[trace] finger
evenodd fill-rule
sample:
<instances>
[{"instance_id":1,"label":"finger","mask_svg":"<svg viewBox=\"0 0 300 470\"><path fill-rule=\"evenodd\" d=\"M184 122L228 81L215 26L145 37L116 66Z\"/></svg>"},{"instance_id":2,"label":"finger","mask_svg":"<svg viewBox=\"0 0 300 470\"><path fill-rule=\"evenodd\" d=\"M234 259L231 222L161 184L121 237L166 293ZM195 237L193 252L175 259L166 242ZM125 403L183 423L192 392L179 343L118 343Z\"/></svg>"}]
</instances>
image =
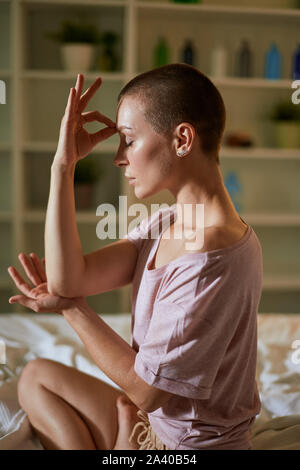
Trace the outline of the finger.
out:
<instances>
[{"instance_id":1,"label":"finger","mask_svg":"<svg viewBox=\"0 0 300 470\"><path fill-rule=\"evenodd\" d=\"M18 288L18 289L26 295L30 295L30 292L32 288L28 283L23 280L25 279L23 279L15 268L11 266L11 267L8 268L8 272Z\"/></svg>"},{"instance_id":2,"label":"finger","mask_svg":"<svg viewBox=\"0 0 300 470\"><path fill-rule=\"evenodd\" d=\"M38 257L35 253L30 253L30 257L33 264L42 282L47 282L47 278L44 270Z\"/></svg>"},{"instance_id":3,"label":"finger","mask_svg":"<svg viewBox=\"0 0 300 470\"><path fill-rule=\"evenodd\" d=\"M78 105L79 107L80 99L82 92L84 81L84 77L82 74L78 74L75 88L76 93L75 102L75 106L77 109Z\"/></svg>"},{"instance_id":4,"label":"finger","mask_svg":"<svg viewBox=\"0 0 300 470\"><path fill-rule=\"evenodd\" d=\"M92 97L96 92L100 86L102 82L102 80L100 77L96 79L96 80L85 92L80 98L79 109L80 114L85 108Z\"/></svg>"},{"instance_id":5,"label":"finger","mask_svg":"<svg viewBox=\"0 0 300 470\"><path fill-rule=\"evenodd\" d=\"M32 262L28 258L24 253L19 253L18 257L24 269L26 274L29 279L35 286L40 284L42 281Z\"/></svg>"},{"instance_id":6,"label":"finger","mask_svg":"<svg viewBox=\"0 0 300 470\"><path fill-rule=\"evenodd\" d=\"M39 310L38 309L37 302L25 296L19 295L18 295L10 298L9 301L10 304L18 303L35 311Z\"/></svg>"},{"instance_id":7,"label":"finger","mask_svg":"<svg viewBox=\"0 0 300 470\"><path fill-rule=\"evenodd\" d=\"M75 101L74 103L76 92L75 90L72 86L69 93L67 105L65 111L65 115L66 117L70 117L73 113L75 106Z\"/></svg>"},{"instance_id":8,"label":"finger","mask_svg":"<svg viewBox=\"0 0 300 470\"><path fill-rule=\"evenodd\" d=\"M82 112L82 116L84 123L88 122L97 121L103 123L112 128L116 128L116 124L109 118L103 114L98 111L92 111L83 113Z\"/></svg>"},{"instance_id":9,"label":"finger","mask_svg":"<svg viewBox=\"0 0 300 470\"><path fill-rule=\"evenodd\" d=\"M91 134L90 133L91 140L93 145L97 145L98 143L103 141L107 139L117 132L115 128L107 127L95 133Z\"/></svg>"}]
</instances>

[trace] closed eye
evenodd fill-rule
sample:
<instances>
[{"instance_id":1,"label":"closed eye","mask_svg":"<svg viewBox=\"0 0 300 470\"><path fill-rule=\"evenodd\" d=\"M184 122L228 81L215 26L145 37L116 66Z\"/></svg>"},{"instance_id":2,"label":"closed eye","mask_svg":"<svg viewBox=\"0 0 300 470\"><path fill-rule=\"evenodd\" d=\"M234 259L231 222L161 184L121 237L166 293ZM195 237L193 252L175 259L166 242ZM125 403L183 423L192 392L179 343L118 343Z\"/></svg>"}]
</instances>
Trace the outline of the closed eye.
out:
<instances>
[{"instance_id":1,"label":"closed eye","mask_svg":"<svg viewBox=\"0 0 300 470\"><path fill-rule=\"evenodd\" d=\"M133 141L132 141L128 143L125 142L125 146L128 147L130 147L132 145Z\"/></svg>"}]
</instances>

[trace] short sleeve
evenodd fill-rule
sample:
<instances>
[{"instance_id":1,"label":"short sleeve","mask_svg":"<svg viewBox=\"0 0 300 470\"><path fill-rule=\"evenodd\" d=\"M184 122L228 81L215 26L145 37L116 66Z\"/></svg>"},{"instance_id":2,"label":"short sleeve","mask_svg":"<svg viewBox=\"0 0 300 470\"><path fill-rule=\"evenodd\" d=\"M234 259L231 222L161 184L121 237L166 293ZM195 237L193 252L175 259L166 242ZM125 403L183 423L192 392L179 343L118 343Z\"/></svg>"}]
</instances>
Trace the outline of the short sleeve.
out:
<instances>
[{"instance_id":1,"label":"short sleeve","mask_svg":"<svg viewBox=\"0 0 300 470\"><path fill-rule=\"evenodd\" d=\"M149 227L150 227L151 215L150 215L137 224L138 225L128 233L126 234L124 238L129 240L135 245L139 252L140 252L144 242L148 237Z\"/></svg>"},{"instance_id":2,"label":"short sleeve","mask_svg":"<svg viewBox=\"0 0 300 470\"><path fill-rule=\"evenodd\" d=\"M158 238L161 230L166 227L170 225L170 221L172 221L175 216L174 211L173 206L169 207L168 206L159 210L145 218L133 229L123 238L130 240L137 248L139 252L140 252L146 240Z\"/></svg>"},{"instance_id":3,"label":"short sleeve","mask_svg":"<svg viewBox=\"0 0 300 470\"><path fill-rule=\"evenodd\" d=\"M209 399L215 379L221 365L232 336L232 329L233 325L227 326L226 312L219 305L220 290L215 286L215 296L212 289L205 290L200 296L196 296L194 300L185 303L168 302L165 295L165 300L155 302L149 327L143 342L140 346L135 361L135 371L148 384L177 395L197 399ZM221 293L221 301L224 306L224 298ZM213 320L209 321L210 313ZM219 309L217 315L215 309Z\"/></svg>"}]
</instances>

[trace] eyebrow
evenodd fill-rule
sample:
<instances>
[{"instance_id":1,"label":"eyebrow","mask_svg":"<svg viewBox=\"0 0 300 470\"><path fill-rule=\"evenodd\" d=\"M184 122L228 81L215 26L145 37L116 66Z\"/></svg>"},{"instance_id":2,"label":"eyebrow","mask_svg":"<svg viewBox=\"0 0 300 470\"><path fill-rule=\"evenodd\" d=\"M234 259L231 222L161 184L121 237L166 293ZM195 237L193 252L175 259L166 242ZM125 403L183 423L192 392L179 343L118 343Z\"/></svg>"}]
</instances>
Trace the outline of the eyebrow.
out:
<instances>
[{"instance_id":1,"label":"eyebrow","mask_svg":"<svg viewBox=\"0 0 300 470\"><path fill-rule=\"evenodd\" d=\"M123 125L125 126L120 126L119 128L115 128L118 130L119 133L122 129L126 128L127 129L133 129L131 127L127 126Z\"/></svg>"}]
</instances>

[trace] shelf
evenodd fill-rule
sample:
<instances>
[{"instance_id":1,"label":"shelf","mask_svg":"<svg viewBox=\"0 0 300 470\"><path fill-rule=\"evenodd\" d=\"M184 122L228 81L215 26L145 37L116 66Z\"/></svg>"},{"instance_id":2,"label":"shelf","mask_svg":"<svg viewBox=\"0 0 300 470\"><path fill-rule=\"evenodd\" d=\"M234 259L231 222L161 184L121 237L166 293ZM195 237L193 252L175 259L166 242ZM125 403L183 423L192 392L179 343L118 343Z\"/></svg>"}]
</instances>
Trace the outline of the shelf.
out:
<instances>
[{"instance_id":1,"label":"shelf","mask_svg":"<svg viewBox=\"0 0 300 470\"><path fill-rule=\"evenodd\" d=\"M272 159L300 159L300 149L285 149L256 147L252 148L239 148L222 146L220 153L220 158L227 158ZM23 144L22 150L28 152L55 152L57 147L57 142L44 142L27 142ZM98 147L94 148L91 153L117 152L118 144L106 143L100 143ZM5 150L9 149L8 144L4 144ZM1 143L0 145L0 150L2 150Z\"/></svg>"},{"instance_id":2,"label":"shelf","mask_svg":"<svg viewBox=\"0 0 300 470\"><path fill-rule=\"evenodd\" d=\"M82 6L82 0L23 0L22 4L23 3L27 5L43 5L48 7L53 5L57 5L59 6L64 5L68 6L69 5L78 5ZM118 7L120 6L123 7L128 4L128 0L84 0L84 6L105 6L109 7L113 6Z\"/></svg>"},{"instance_id":3,"label":"shelf","mask_svg":"<svg viewBox=\"0 0 300 470\"><path fill-rule=\"evenodd\" d=\"M194 15L198 13L208 14L214 16L219 15L242 16L251 16L255 19L260 18L267 18L276 19L279 21L283 19L286 20L300 21L300 9L284 8L256 8L215 5L197 4L179 4L167 2L154 2L140 1L135 3L140 10L156 10L160 11L164 10L170 13L172 12L187 13Z\"/></svg>"},{"instance_id":4,"label":"shelf","mask_svg":"<svg viewBox=\"0 0 300 470\"><path fill-rule=\"evenodd\" d=\"M79 223L96 223L103 218L96 214L96 208L95 211L89 210L76 210L76 221ZM46 211L40 210L28 210L23 212L22 216L23 222L36 223L45 223ZM117 222L118 220L118 214L116 214Z\"/></svg>"},{"instance_id":5,"label":"shelf","mask_svg":"<svg viewBox=\"0 0 300 470\"><path fill-rule=\"evenodd\" d=\"M249 225L258 226L300 226L300 215L272 214L248 214L244 213L240 215ZM77 222L82 223L93 223L99 221L99 216L97 216L96 212L90 210L86 211L76 211L76 218ZM45 211L41 210L28 210L23 213L23 220L27 222L44 222L45 218ZM7 219L12 216L7 213ZM1 218L1 212L0 214L0 220L5 220ZM116 215L117 219L118 219L118 214Z\"/></svg>"},{"instance_id":6,"label":"shelf","mask_svg":"<svg viewBox=\"0 0 300 470\"><path fill-rule=\"evenodd\" d=\"M284 290L300 290L300 277L293 277L289 278L287 277L283 278L271 277L266 276L263 280L263 289L266 290Z\"/></svg>"},{"instance_id":7,"label":"shelf","mask_svg":"<svg viewBox=\"0 0 300 470\"><path fill-rule=\"evenodd\" d=\"M56 142L50 141L52 142L28 142L24 143L22 148L23 152L33 152L31 153L40 152L48 152L52 153L56 151L57 147L57 142ZM105 153L109 152L113 153L117 151L118 146L117 144L107 143L101 143L93 149L91 153ZM0 149L1 151L1 146Z\"/></svg>"},{"instance_id":8,"label":"shelf","mask_svg":"<svg viewBox=\"0 0 300 470\"><path fill-rule=\"evenodd\" d=\"M216 86L225 87L247 88L268 89L274 89L293 90L291 85L294 80L292 79L281 79L273 80L262 78L256 77L258 78L245 78L227 77L221 78L210 76L209 77Z\"/></svg>"},{"instance_id":9,"label":"shelf","mask_svg":"<svg viewBox=\"0 0 300 470\"><path fill-rule=\"evenodd\" d=\"M251 225L260 226L278 226L285 227L285 226L289 227L300 226L300 214L267 214L269 213L261 214L250 214L244 213L246 214L241 214L242 218L246 221Z\"/></svg>"},{"instance_id":10,"label":"shelf","mask_svg":"<svg viewBox=\"0 0 300 470\"><path fill-rule=\"evenodd\" d=\"M21 73L21 77L25 79L34 79L41 80L45 79L58 80L72 80L77 78L77 73L72 71L46 69L42 70L41 69L35 70L25 70ZM109 72L97 71L89 71L84 73L84 77L86 81L93 81L100 77L101 77L103 81L126 81L127 77L124 73L114 72L108 73Z\"/></svg>"},{"instance_id":11,"label":"shelf","mask_svg":"<svg viewBox=\"0 0 300 470\"><path fill-rule=\"evenodd\" d=\"M272 148L256 147L242 148L223 146L220 151L220 158L227 158L264 159L284 159L282 160L291 159L300 159L300 149L288 149Z\"/></svg>"},{"instance_id":12,"label":"shelf","mask_svg":"<svg viewBox=\"0 0 300 470\"><path fill-rule=\"evenodd\" d=\"M292 79L286 79L270 80L263 78L247 78L227 77L221 78L210 76L209 77L216 86L232 87L273 89L282 89L287 90L292 89L291 85L294 80ZM76 79L77 73L72 71L44 69L32 70L25 70L21 73L21 77L25 79L41 79L64 80ZM100 70L98 71L90 71L83 73L86 81L95 80L99 77L101 77L103 81L127 81L127 74L118 72L104 72ZM0 78L10 76L8 71L6 75L0 72Z\"/></svg>"}]
</instances>

